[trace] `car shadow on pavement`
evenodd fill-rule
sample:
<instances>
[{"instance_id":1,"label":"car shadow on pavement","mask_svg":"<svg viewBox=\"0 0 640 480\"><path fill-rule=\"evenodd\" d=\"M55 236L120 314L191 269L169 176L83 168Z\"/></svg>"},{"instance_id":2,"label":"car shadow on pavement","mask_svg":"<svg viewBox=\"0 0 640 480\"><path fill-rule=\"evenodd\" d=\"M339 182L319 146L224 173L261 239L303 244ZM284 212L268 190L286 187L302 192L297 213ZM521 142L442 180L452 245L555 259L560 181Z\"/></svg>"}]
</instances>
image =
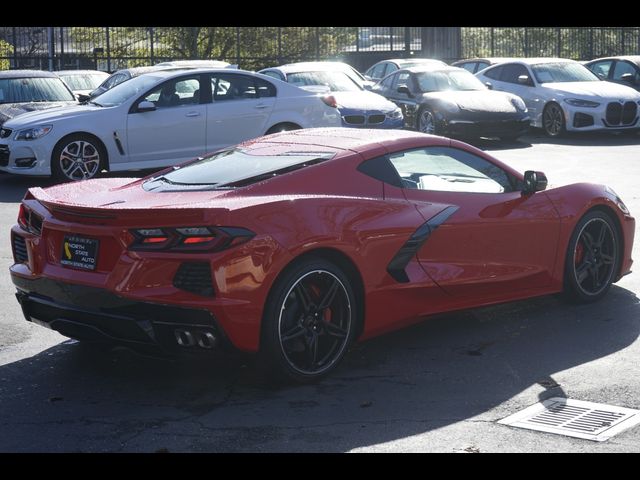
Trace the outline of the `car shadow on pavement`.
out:
<instances>
[{"instance_id":1,"label":"car shadow on pavement","mask_svg":"<svg viewBox=\"0 0 640 480\"><path fill-rule=\"evenodd\" d=\"M434 317L419 325L354 346L336 372L318 384L302 386L276 386L263 379L252 364L230 359L169 361L143 357L124 350L104 351L73 341L63 342L36 355L0 367L0 423L5 434L0 436L0 451L92 452L101 451L189 451L193 452L302 451L341 452L403 439L468 420L467 427L473 429L473 422L496 422L497 416L479 421L476 417L508 401L509 414L525 406L512 398L533 386L540 398L570 394L580 386L556 384L555 374L606 357L631 345L640 333L640 302L632 292L616 286L596 305L570 305L552 296ZM608 379L600 379L604 388Z\"/></svg>"},{"instance_id":2,"label":"car shadow on pavement","mask_svg":"<svg viewBox=\"0 0 640 480\"><path fill-rule=\"evenodd\" d=\"M569 132L558 138L547 137L541 129L531 129L530 133L521 138L533 144L543 144L562 145L585 146L605 147L614 146L629 146L640 145L640 133L620 132L616 133L599 131L593 132Z\"/></svg>"}]
</instances>

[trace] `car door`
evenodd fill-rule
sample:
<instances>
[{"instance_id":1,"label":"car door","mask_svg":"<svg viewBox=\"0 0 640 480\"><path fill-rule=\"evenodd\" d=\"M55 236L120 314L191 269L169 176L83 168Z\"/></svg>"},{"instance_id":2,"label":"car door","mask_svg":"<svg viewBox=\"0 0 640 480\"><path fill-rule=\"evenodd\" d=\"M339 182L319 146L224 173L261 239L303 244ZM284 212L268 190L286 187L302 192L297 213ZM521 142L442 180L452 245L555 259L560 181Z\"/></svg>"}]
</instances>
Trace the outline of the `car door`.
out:
<instances>
[{"instance_id":1,"label":"car door","mask_svg":"<svg viewBox=\"0 0 640 480\"><path fill-rule=\"evenodd\" d=\"M164 82L142 96L133 105L128 114L127 121L127 149L129 162L139 164L140 168L173 165L200 156L206 152L206 139L205 135L207 106L200 103L201 75L184 75ZM169 87L174 88L178 100L172 104L161 104L160 99L161 92ZM156 110L139 112L136 107L142 100L156 104Z\"/></svg>"},{"instance_id":2,"label":"car door","mask_svg":"<svg viewBox=\"0 0 640 480\"><path fill-rule=\"evenodd\" d=\"M523 196L513 176L487 159L459 148L436 146L391 153L388 158L402 179L404 196L422 213L426 221L437 221L431 228L431 234L417 252L418 260L431 278L446 291L453 295L479 301L483 298L506 298L519 291L542 289L550 286L555 263L560 227L558 214L544 192ZM445 211L433 217L433 204L440 204Z\"/></svg>"},{"instance_id":3,"label":"car door","mask_svg":"<svg viewBox=\"0 0 640 480\"><path fill-rule=\"evenodd\" d=\"M405 121L405 125L412 128L416 127L416 122L417 112L420 106L417 100L417 91L415 79L411 73L406 71L400 71L393 75L393 80L390 91L393 96L391 100L401 108ZM399 92L398 88L403 85L407 87L411 93Z\"/></svg>"},{"instance_id":4,"label":"car door","mask_svg":"<svg viewBox=\"0 0 640 480\"><path fill-rule=\"evenodd\" d=\"M213 101L207 105L207 118L206 141L208 152L233 144L264 135L268 127L268 121L275 107L277 91L273 84L265 80L245 74L233 73L216 73L210 75L210 87L213 95Z\"/></svg>"},{"instance_id":5,"label":"car door","mask_svg":"<svg viewBox=\"0 0 640 480\"><path fill-rule=\"evenodd\" d=\"M528 108L531 118L535 118L535 115L539 112L541 113L544 106L544 101L538 94L533 76L525 65L518 63L508 63L500 66L499 73L499 77L495 78L491 82L494 90L512 93L522 98ZM529 80L525 83L521 83L518 78L522 76L527 76Z\"/></svg>"}]
</instances>

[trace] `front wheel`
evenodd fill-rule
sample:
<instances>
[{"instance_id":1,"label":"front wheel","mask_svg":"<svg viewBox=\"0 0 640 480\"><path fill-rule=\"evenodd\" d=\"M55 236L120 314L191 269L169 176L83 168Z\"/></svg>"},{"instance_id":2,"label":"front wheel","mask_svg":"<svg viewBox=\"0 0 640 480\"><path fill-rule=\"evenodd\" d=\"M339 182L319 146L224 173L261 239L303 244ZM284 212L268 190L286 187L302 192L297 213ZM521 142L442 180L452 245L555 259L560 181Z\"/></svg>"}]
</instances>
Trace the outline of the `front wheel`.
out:
<instances>
[{"instance_id":1,"label":"front wheel","mask_svg":"<svg viewBox=\"0 0 640 480\"><path fill-rule=\"evenodd\" d=\"M418 113L418 117L417 128L420 132L433 135L439 135L440 133L436 123L435 115L430 109L426 108L422 108Z\"/></svg>"},{"instance_id":2,"label":"front wheel","mask_svg":"<svg viewBox=\"0 0 640 480\"><path fill-rule=\"evenodd\" d=\"M90 179L96 176L100 171L106 159L106 151L100 142L95 138L85 134L73 134L62 139L55 147L52 156L51 162L52 173L55 178L60 181L74 181Z\"/></svg>"},{"instance_id":3,"label":"front wheel","mask_svg":"<svg viewBox=\"0 0 640 480\"><path fill-rule=\"evenodd\" d=\"M544 108L543 115L543 128L546 134L551 137L559 137L565 133L566 129L564 114L560 106L556 103L550 103Z\"/></svg>"},{"instance_id":4,"label":"front wheel","mask_svg":"<svg viewBox=\"0 0 640 480\"><path fill-rule=\"evenodd\" d=\"M282 379L302 383L317 381L335 368L346 352L355 335L358 310L353 291L348 277L334 264L321 259L307 259L290 268L274 285L267 302L263 324L261 352L271 373Z\"/></svg>"},{"instance_id":5,"label":"front wheel","mask_svg":"<svg viewBox=\"0 0 640 480\"><path fill-rule=\"evenodd\" d=\"M565 292L571 300L582 302L590 302L598 300L606 294L614 280L619 266L621 247L620 236L614 222L607 213L600 211L591 211L582 217L576 226L572 236L566 253L564 282L565 286Z\"/></svg>"}]
</instances>

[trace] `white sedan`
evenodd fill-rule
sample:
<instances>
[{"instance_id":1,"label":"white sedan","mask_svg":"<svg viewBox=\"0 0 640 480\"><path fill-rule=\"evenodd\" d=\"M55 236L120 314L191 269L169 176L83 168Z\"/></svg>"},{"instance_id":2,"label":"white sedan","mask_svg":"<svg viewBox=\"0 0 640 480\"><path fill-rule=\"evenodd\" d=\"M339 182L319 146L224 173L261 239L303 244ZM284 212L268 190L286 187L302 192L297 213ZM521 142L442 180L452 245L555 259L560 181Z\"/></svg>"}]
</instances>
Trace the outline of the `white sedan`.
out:
<instances>
[{"instance_id":1,"label":"white sedan","mask_svg":"<svg viewBox=\"0 0 640 480\"><path fill-rule=\"evenodd\" d=\"M554 137L561 135L566 131L590 131L597 130L634 131L640 128L638 113L640 102L640 92L626 86L602 81L581 64L573 60L553 58L531 58L510 60L489 67L477 73L477 77L490 88L515 94L524 100L530 114L532 126L543 128L547 135Z\"/></svg>"},{"instance_id":2,"label":"white sedan","mask_svg":"<svg viewBox=\"0 0 640 480\"><path fill-rule=\"evenodd\" d=\"M5 123L0 131L0 170L16 174L53 176L63 181L93 178L102 169L117 171L163 167L177 164L215 150L266 134L292 129L341 125L340 113L323 96L266 76L247 71L223 69L197 69L174 71L161 71L145 74L116 86L88 104L28 113Z\"/></svg>"}]
</instances>

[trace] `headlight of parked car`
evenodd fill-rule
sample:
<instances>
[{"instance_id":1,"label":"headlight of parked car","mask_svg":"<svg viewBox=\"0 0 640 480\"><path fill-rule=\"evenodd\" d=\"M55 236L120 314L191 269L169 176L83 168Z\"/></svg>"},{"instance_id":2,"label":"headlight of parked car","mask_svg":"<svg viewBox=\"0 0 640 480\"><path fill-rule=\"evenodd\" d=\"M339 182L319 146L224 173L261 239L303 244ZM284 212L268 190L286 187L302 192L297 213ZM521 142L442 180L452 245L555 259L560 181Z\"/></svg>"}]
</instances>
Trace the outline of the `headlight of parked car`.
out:
<instances>
[{"instance_id":1,"label":"headlight of parked car","mask_svg":"<svg viewBox=\"0 0 640 480\"><path fill-rule=\"evenodd\" d=\"M593 101L571 98L570 98L563 100L567 103L573 106L578 107L594 108L599 106L601 104Z\"/></svg>"},{"instance_id":2,"label":"headlight of parked car","mask_svg":"<svg viewBox=\"0 0 640 480\"><path fill-rule=\"evenodd\" d=\"M30 128L21 130L16 133L14 140L34 140L40 138L49 133L52 129L52 125L42 125Z\"/></svg>"},{"instance_id":3,"label":"headlight of parked car","mask_svg":"<svg viewBox=\"0 0 640 480\"><path fill-rule=\"evenodd\" d=\"M386 117L389 119L399 119L403 118L402 110L399 107L394 110L386 113Z\"/></svg>"},{"instance_id":4,"label":"headlight of parked car","mask_svg":"<svg viewBox=\"0 0 640 480\"><path fill-rule=\"evenodd\" d=\"M527 112L527 109L526 105L522 99L518 97L513 97L512 99L511 97L511 102L514 106L517 109L523 112Z\"/></svg>"}]
</instances>

